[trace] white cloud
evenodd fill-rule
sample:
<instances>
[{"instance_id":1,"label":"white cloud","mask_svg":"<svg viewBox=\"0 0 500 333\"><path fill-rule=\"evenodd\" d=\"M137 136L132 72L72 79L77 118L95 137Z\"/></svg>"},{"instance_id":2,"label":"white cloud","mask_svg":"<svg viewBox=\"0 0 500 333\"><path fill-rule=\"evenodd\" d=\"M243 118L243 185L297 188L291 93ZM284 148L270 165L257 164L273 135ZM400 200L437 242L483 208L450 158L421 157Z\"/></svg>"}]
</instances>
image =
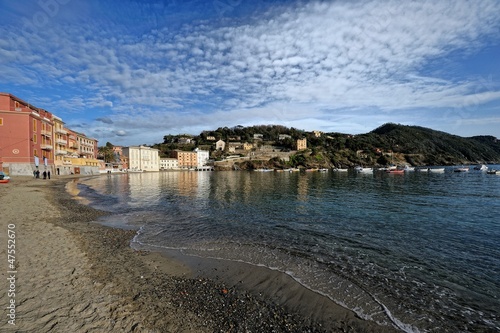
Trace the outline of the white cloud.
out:
<instances>
[{"instance_id":1,"label":"white cloud","mask_svg":"<svg viewBox=\"0 0 500 333\"><path fill-rule=\"evenodd\" d=\"M48 25L36 35L27 33L17 37L15 46L0 41L0 54L10 62L1 63L2 71L12 74L11 83L17 80L27 85L71 85L76 94L65 101L66 111L84 111L88 108L110 112L116 129L137 130L200 127L209 124L278 121L282 123L325 126L334 115L369 109L381 111L387 119L386 112L412 110L419 108L458 109L500 100L499 85L482 86L465 74L450 72L442 74L437 67L442 58L456 51L469 55L481 47L485 36L498 39L500 3L494 0L425 1L402 2L393 0L382 3L375 1L298 2L292 5L281 6L241 23L235 19L224 26L219 22L186 26L177 32L162 26L145 34L113 23L122 19L109 12L110 26L93 25L90 19L82 25ZM1 33L12 35L8 27L2 27ZM121 12L131 14L130 10L124 8ZM91 13L91 9L85 5L85 11Z\"/></svg>"}]
</instances>

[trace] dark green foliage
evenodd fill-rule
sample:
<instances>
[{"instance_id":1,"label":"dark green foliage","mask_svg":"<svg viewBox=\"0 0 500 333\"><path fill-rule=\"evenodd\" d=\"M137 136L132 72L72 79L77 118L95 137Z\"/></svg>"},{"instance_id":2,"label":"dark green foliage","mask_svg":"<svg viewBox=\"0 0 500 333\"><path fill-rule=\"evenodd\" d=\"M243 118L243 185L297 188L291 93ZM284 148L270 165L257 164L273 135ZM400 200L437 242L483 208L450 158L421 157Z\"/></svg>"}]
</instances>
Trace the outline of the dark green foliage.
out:
<instances>
[{"instance_id":1,"label":"dark green foliage","mask_svg":"<svg viewBox=\"0 0 500 333\"><path fill-rule=\"evenodd\" d=\"M171 151L176 149L191 150L197 147L213 151L215 147L215 141L206 139L212 136L217 140L262 143L275 146L279 150L284 151L293 150L297 139L307 138L308 150L299 154L291 155L287 166L300 167L347 167L357 165L376 165L383 166L393 163L398 164L407 163L413 165L443 165L500 162L500 142L493 136L478 136L466 138L422 127L387 123L368 133L357 135L352 135L340 133L325 133L319 137L315 137L314 133L278 125L262 125L246 127L240 125L233 127L221 127L213 131L204 131L199 136L179 135L165 135L163 144L156 144L153 148L158 148L163 156L168 156ZM196 144L179 144L180 137L191 137ZM286 165L278 160L269 161L269 167L281 164ZM262 141L254 140L254 134L262 134ZM224 152L219 152L217 156L213 155L214 159L222 159ZM279 140L279 134L286 134L292 137ZM263 166L250 164L248 168Z\"/></svg>"}]
</instances>

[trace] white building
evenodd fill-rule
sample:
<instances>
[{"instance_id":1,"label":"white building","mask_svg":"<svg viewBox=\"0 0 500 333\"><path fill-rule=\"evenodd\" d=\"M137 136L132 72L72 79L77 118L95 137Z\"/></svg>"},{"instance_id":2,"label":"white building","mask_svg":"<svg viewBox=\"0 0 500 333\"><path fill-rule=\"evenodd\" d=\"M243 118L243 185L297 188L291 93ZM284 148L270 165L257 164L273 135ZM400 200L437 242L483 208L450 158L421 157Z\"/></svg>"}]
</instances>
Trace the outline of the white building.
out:
<instances>
[{"instance_id":1,"label":"white building","mask_svg":"<svg viewBox=\"0 0 500 333\"><path fill-rule=\"evenodd\" d=\"M203 168L201 167L206 166L209 159L209 151L200 150L197 148L196 147L195 151L197 154L197 167L199 168Z\"/></svg>"},{"instance_id":2,"label":"white building","mask_svg":"<svg viewBox=\"0 0 500 333\"><path fill-rule=\"evenodd\" d=\"M178 160L175 158L160 158L160 170L174 170L179 169L179 167Z\"/></svg>"},{"instance_id":3,"label":"white building","mask_svg":"<svg viewBox=\"0 0 500 333\"><path fill-rule=\"evenodd\" d=\"M128 162L129 170L155 171L159 171L160 163L159 154L159 150L144 146L133 146L129 147L123 147L123 154L128 158Z\"/></svg>"},{"instance_id":4,"label":"white building","mask_svg":"<svg viewBox=\"0 0 500 333\"><path fill-rule=\"evenodd\" d=\"M222 140L218 140L216 143L216 150L219 151L224 151L225 149L225 145L226 145L224 141Z\"/></svg>"}]
</instances>

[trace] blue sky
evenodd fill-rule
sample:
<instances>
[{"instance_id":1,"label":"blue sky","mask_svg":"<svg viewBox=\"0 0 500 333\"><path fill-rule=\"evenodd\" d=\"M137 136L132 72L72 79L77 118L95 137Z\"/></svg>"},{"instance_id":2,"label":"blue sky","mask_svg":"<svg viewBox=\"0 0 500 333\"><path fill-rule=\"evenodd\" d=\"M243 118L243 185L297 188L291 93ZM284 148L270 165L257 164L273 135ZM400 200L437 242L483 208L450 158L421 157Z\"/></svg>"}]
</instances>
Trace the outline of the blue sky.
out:
<instances>
[{"instance_id":1,"label":"blue sky","mask_svg":"<svg viewBox=\"0 0 500 333\"><path fill-rule=\"evenodd\" d=\"M367 132L387 122L424 126L462 136L491 135L500 136L500 0L374 1L185 0L148 1L48 0L0 1L0 91L11 93L62 118L67 126L97 139L101 146L108 141L116 145L150 144L162 141L165 134L196 133L222 126L279 124L300 129L357 134Z\"/></svg>"}]
</instances>

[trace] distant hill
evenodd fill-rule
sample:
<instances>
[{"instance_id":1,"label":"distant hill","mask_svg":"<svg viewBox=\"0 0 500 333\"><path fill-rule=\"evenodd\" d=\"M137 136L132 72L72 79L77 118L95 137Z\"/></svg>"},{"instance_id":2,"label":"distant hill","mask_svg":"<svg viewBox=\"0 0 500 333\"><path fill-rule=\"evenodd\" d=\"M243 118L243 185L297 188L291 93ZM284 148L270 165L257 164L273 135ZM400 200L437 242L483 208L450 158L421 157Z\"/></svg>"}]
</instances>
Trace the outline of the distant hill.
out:
<instances>
[{"instance_id":1,"label":"distant hill","mask_svg":"<svg viewBox=\"0 0 500 333\"><path fill-rule=\"evenodd\" d=\"M416 126L410 126L388 123L378 128L367 134L359 135L365 139L371 140L383 146L383 148L407 155L408 162L411 162L412 156L420 157L420 162L435 165L445 165L496 162L500 161L500 142L494 136L478 136L466 138L427 128Z\"/></svg>"},{"instance_id":2,"label":"distant hill","mask_svg":"<svg viewBox=\"0 0 500 333\"><path fill-rule=\"evenodd\" d=\"M241 169L249 169L266 166L276 168L293 166L309 168L322 167L351 167L356 165L377 166L385 166L391 164L429 165L492 164L500 164L500 143L498 139L492 136L477 136L466 138L423 127L387 123L368 133L356 135L341 133L324 133L319 136L315 133L286 127L280 125L238 126L230 128L226 127L211 131L205 131L197 136L192 136L191 144L181 144L181 136L168 135L164 137L164 143L155 145L164 156L168 156L169 152L174 149L192 150L196 147L213 150L215 141L221 139L225 141L256 142L253 134L261 134L262 139L258 141L258 147L265 145L272 147L273 151L287 152L293 149L297 138L307 138L307 150L299 152L290 152L290 161L286 162L277 157L272 159L265 166L261 160L256 163L250 161L241 165ZM211 158L221 159L227 153L218 152ZM280 134L288 135L287 139L277 140Z\"/></svg>"}]
</instances>

